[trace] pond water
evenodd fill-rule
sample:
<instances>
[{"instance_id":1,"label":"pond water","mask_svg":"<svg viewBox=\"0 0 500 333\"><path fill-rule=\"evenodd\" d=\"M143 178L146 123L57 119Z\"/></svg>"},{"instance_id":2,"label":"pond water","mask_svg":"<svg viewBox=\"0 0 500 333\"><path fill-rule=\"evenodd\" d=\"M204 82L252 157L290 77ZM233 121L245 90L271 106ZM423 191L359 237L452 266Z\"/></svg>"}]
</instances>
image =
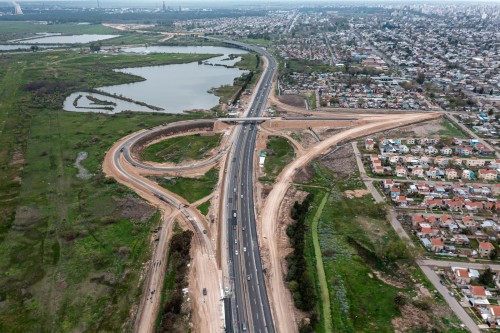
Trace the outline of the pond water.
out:
<instances>
[{"instance_id":1,"label":"pond water","mask_svg":"<svg viewBox=\"0 0 500 333\"><path fill-rule=\"evenodd\" d=\"M150 52L180 53L223 54L209 59L201 64L197 62L181 64L121 69L117 71L136 75L146 79L140 82L96 88L104 93L125 97L130 100L126 102L118 98L113 98L106 96L94 96L100 100L113 101L114 105L96 104L86 98L87 93L75 93L68 97L64 104L64 109L68 111L118 113L125 110L136 111L152 111L170 113L178 113L189 110L209 109L218 104L220 98L207 91L212 88L224 85L232 85L235 78L241 76L245 71L235 68L229 68L221 65L232 66L241 58L237 57L233 59L228 58L230 54L243 54L247 51L231 48L206 46L199 47L177 47L161 46L155 47L128 49L122 51L139 53ZM148 106L152 106L163 109L158 111ZM75 102L75 99L80 95L84 96ZM133 101L141 102L146 104L139 105Z\"/></svg>"},{"instance_id":2,"label":"pond water","mask_svg":"<svg viewBox=\"0 0 500 333\"><path fill-rule=\"evenodd\" d=\"M108 35L86 34L80 35L53 35L41 37L31 38L24 39L15 41L18 43L41 44L65 44L82 43L86 43L118 37L120 35Z\"/></svg>"}]
</instances>

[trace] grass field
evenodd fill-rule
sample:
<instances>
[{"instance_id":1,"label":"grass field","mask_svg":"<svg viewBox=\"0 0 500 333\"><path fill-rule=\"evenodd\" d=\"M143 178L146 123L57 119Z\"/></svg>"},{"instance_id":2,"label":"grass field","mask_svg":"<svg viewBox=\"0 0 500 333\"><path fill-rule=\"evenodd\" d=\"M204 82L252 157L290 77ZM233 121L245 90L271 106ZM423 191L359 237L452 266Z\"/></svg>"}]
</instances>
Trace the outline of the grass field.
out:
<instances>
[{"instance_id":1,"label":"grass field","mask_svg":"<svg viewBox=\"0 0 500 333\"><path fill-rule=\"evenodd\" d=\"M156 177L154 178L160 185L184 198L190 203L192 203L210 194L213 190L218 180L218 171L214 168L206 173L202 178L186 178L178 177L169 179Z\"/></svg>"},{"instance_id":2,"label":"grass field","mask_svg":"<svg viewBox=\"0 0 500 333\"><path fill-rule=\"evenodd\" d=\"M4 55L0 61L0 91L3 97L0 106L0 217L0 332L37 332L118 331L130 329L129 311L141 292L138 282L142 266L149 256L148 240L151 228L159 224L159 215L121 185L104 178L100 170L105 152L115 141L131 132L168 122L198 118L207 115L195 114L183 115L124 113L110 116L99 114L61 112L62 99L68 94L86 87L138 80L134 76L114 75L112 68L183 60L169 56L127 56L107 57L61 52L45 52L36 54ZM75 82L64 89L48 93L22 91L21 86L34 80ZM89 181L76 178L77 171L73 164L80 151L88 152L88 158L80 163L94 175ZM197 59L193 54L184 59Z\"/></svg>"},{"instance_id":3,"label":"grass field","mask_svg":"<svg viewBox=\"0 0 500 333\"><path fill-rule=\"evenodd\" d=\"M266 174L265 179L267 180L274 181L278 174L282 171L284 167L292 161L295 155L293 147L285 138L270 136L266 148L268 152L265 161L264 166L264 170Z\"/></svg>"},{"instance_id":4,"label":"grass field","mask_svg":"<svg viewBox=\"0 0 500 333\"><path fill-rule=\"evenodd\" d=\"M117 30L113 30L116 31L112 34L120 34L120 36L115 38L100 41L102 46L121 45L128 45L141 44L140 46L147 44L157 43L166 36L159 34L152 33L150 34L145 34L129 32L122 32Z\"/></svg>"},{"instance_id":5,"label":"grass field","mask_svg":"<svg viewBox=\"0 0 500 333\"><path fill-rule=\"evenodd\" d=\"M197 207L200 212L204 215L206 216L208 214L210 206L210 200L208 200L201 204Z\"/></svg>"},{"instance_id":6,"label":"grass field","mask_svg":"<svg viewBox=\"0 0 500 333\"><path fill-rule=\"evenodd\" d=\"M429 283L412 261L411 256L386 219L384 206L373 202L370 195L349 199L342 193L346 190L365 188L357 174L339 180L332 171L325 168L317 162L313 162L315 173L305 185L295 185L315 195L307 217L310 228L306 236L306 259L316 282L316 290L319 300L316 311L320 317L320 321L315 327L316 332L394 332L392 320L401 316L400 309L394 301L399 293L415 297L413 278L430 289ZM430 299L414 305L416 309L427 301L440 310L440 318L427 310L431 321L441 332L457 332L457 320L442 301ZM403 282L400 287L377 278L377 274L381 274L386 280ZM421 332L417 326L410 332ZM328 297L324 296L325 282ZM321 262L325 271L322 278ZM329 304L324 304L329 297Z\"/></svg>"},{"instance_id":7,"label":"grass field","mask_svg":"<svg viewBox=\"0 0 500 333\"><path fill-rule=\"evenodd\" d=\"M438 131L437 134L441 136L446 136L450 138L469 138L469 136L463 132L463 131L448 120L444 119L445 120L441 121L440 125L444 127L444 129Z\"/></svg>"},{"instance_id":8,"label":"grass field","mask_svg":"<svg viewBox=\"0 0 500 333\"><path fill-rule=\"evenodd\" d=\"M248 83L245 89L250 89L258 80L262 72L262 62L259 56L254 53L241 54L241 60L237 62L234 66L243 70L252 71L254 74ZM214 94L219 97L221 103L232 103L238 92L244 87L246 74L245 74L240 77L235 79L233 85L229 85L218 87L214 89Z\"/></svg>"},{"instance_id":9,"label":"grass field","mask_svg":"<svg viewBox=\"0 0 500 333\"><path fill-rule=\"evenodd\" d=\"M0 21L0 41L8 41L8 40L24 38L33 36L37 33L45 32L50 33L75 34L120 34L117 30L105 27L100 24L90 24L86 25L70 24L61 24L43 25L30 22L8 21Z\"/></svg>"},{"instance_id":10,"label":"grass field","mask_svg":"<svg viewBox=\"0 0 500 333\"><path fill-rule=\"evenodd\" d=\"M219 146L222 135L221 134L217 134L209 136L202 136L198 134L193 135L183 136L168 139L149 146L145 148L142 154L142 159L146 161L179 163L188 160L199 160L204 159L211 150Z\"/></svg>"}]
</instances>

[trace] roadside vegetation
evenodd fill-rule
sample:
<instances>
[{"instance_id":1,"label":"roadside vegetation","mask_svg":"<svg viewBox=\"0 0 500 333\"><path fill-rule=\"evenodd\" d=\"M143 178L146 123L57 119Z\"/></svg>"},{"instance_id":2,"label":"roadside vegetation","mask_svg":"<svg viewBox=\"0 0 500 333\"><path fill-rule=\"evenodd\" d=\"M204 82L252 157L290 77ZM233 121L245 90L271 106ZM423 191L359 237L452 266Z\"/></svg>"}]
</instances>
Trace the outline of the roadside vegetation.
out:
<instances>
[{"instance_id":1,"label":"roadside vegetation","mask_svg":"<svg viewBox=\"0 0 500 333\"><path fill-rule=\"evenodd\" d=\"M262 72L262 62L259 54L252 53L241 54L241 60L237 62L234 66L243 70L247 70L249 72L235 79L233 85L226 85L213 89L215 95L219 97L221 103L231 104L235 104L246 90L251 88L259 79Z\"/></svg>"},{"instance_id":2,"label":"roadside vegetation","mask_svg":"<svg viewBox=\"0 0 500 333\"><path fill-rule=\"evenodd\" d=\"M222 134L206 135L194 134L196 135L180 136L164 140L148 146L142 151L142 160L163 163L163 162L180 163L184 161L195 160L201 160L207 157L209 152L220 145Z\"/></svg>"},{"instance_id":3,"label":"roadside vegetation","mask_svg":"<svg viewBox=\"0 0 500 333\"><path fill-rule=\"evenodd\" d=\"M313 197L305 214L305 225L304 256L308 267L302 271L311 274L314 285L315 304L307 312L312 322L303 322L299 332L329 332L328 327L332 327L333 332L394 332L396 327L413 332L459 332L458 322L446 305L439 296L432 297L432 287L428 294L421 292L419 285L429 287L428 282L414 263L413 255L399 238L386 220L386 207L382 204L376 204L370 195L346 196L345 190L364 190L364 186L356 173L347 174L335 173L321 162L315 161L308 168L308 177L299 181L297 188L309 193L308 198ZM323 263L325 278L321 277L322 271L317 265ZM327 299L331 300L329 306L322 303ZM294 204L291 217L297 209ZM328 294L324 296L325 282ZM290 243L295 244L294 238ZM329 315L324 311L330 311Z\"/></svg>"},{"instance_id":4,"label":"roadside vegetation","mask_svg":"<svg viewBox=\"0 0 500 333\"><path fill-rule=\"evenodd\" d=\"M206 216L208 214L210 207L210 200L208 200L201 204L197 207L200 212L204 215Z\"/></svg>"},{"instance_id":5,"label":"roadside vegetation","mask_svg":"<svg viewBox=\"0 0 500 333\"><path fill-rule=\"evenodd\" d=\"M130 307L136 302L141 292L139 283L142 266L149 256L149 242L150 230L159 225L159 213L123 186L105 177L101 171L104 155L115 141L131 132L169 122L199 118L207 115L197 113L184 115L125 113L113 115L61 112L61 104L66 95L82 88L135 81L140 78L112 72L114 68L197 59L192 55L176 57L158 55L105 57L98 55L82 55L71 52L45 52L32 54L3 55L0 59L0 91L3 97L0 106L0 250L2 254L0 261L0 332L118 331L132 327L129 321ZM80 163L93 176L88 180L76 178L78 171L74 166L76 158L81 151L88 153L88 157Z\"/></svg>"},{"instance_id":6,"label":"roadside vegetation","mask_svg":"<svg viewBox=\"0 0 500 333\"><path fill-rule=\"evenodd\" d=\"M152 177L157 183L168 190L177 194L184 198L190 203L192 203L205 197L211 194L217 184L218 178L218 170L212 167L202 178L192 178L176 177L170 178Z\"/></svg>"},{"instance_id":7,"label":"roadside vegetation","mask_svg":"<svg viewBox=\"0 0 500 333\"><path fill-rule=\"evenodd\" d=\"M281 171L294 159L295 153L293 147L287 139L280 137L274 136L270 136L266 146L266 157L264 165L265 177L261 177L261 181L268 181L273 182Z\"/></svg>"},{"instance_id":8,"label":"roadside vegetation","mask_svg":"<svg viewBox=\"0 0 500 333\"><path fill-rule=\"evenodd\" d=\"M166 333L185 332L189 331L189 312L184 305L184 296L182 290L188 286L188 282L189 264L191 260L190 251L193 232L189 230L182 231L176 223L174 228L174 232L170 241L165 276L158 327L156 333Z\"/></svg>"}]
</instances>

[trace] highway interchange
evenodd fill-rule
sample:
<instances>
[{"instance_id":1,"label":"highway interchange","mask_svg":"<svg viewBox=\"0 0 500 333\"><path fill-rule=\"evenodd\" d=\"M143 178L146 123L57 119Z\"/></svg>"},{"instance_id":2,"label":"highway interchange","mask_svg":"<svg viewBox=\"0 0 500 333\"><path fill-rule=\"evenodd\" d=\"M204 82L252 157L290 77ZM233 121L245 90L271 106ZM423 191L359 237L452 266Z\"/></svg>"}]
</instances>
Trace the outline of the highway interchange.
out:
<instances>
[{"instance_id":1,"label":"highway interchange","mask_svg":"<svg viewBox=\"0 0 500 333\"><path fill-rule=\"evenodd\" d=\"M243 117L228 121L242 123L234 128L226 146L216 155L208 159L191 165L175 166L150 165L137 160L133 157L134 146L149 135L164 134L157 131L169 132L174 124L160 126L142 131L125 138L108 152L104 169L131 185L135 190L155 199L148 199L155 201L160 200L177 210L192 227L205 256L198 264L207 263L205 271L214 269L209 280L205 280L209 291L208 296L204 287L202 301L204 310L202 318L207 318L207 331L214 332L221 330L228 332L275 332L276 328L269 301L268 292L274 303L274 319L280 324L279 331L286 327L287 332L293 329L288 324L294 321L280 308L286 306L279 295L283 295L281 278L276 270L279 265L275 254L271 255L270 278L270 285L280 287L267 290L261 258L256 224L254 199L254 187L255 143L257 138L258 124L266 106L272 87L273 78L277 70L277 64L272 55L262 48L225 39L226 44L256 52L263 56L267 66L257 85L249 106ZM225 241L219 244L222 257L222 278L218 275L214 245L215 239L211 239L211 232L206 229L206 219L182 198L162 189L154 183L141 176L143 172L194 170L217 162L226 155L220 204L221 239ZM406 123L436 117L437 115L414 115L403 121L398 117L384 116L378 121L351 129L327 140L287 167L287 174L283 176L278 190L274 189L269 196L279 197L284 195L291 174L301 165L338 141L366 131L374 131L378 128L391 128ZM273 227L276 216L275 206L270 208L266 205L263 209L263 241L266 248L274 249L274 245L266 244L273 239ZM155 306L147 302L143 309L139 309L137 322L144 323L145 331L136 325L136 332L148 331L154 318L150 314L158 312L158 302ZM206 127L207 120L194 120L191 124L198 122L200 128ZM220 313L216 308L217 302L224 308ZM357 118L335 118L330 119L357 120ZM163 230L161 236L167 238L167 232ZM207 312L207 306L215 310ZM280 202L277 198L269 201ZM161 290L161 283L156 285ZM130 172L135 168L137 172Z\"/></svg>"},{"instance_id":2,"label":"highway interchange","mask_svg":"<svg viewBox=\"0 0 500 333\"><path fill-rule=\"evenodd\" d=\"M223 212L224 233L227 238L227 253L225 253L229 271L222 273L229 277L229 286L223 283L220 287L221 292L214 290L209 291L220 295L224 289L225 332L275 332L263 273L255 220L253 181L255 144L257 133L257 124L249 122L235 128L229 149L226 179L225 178L226 189L221 209L225 208ZM123 141L112 153L112 164L123 176L135 183L138 188L179 209L192 226L198 239L205 251L213 255L215 252L202 224L194 210L178 199L156 188L140 177L132 174L121 164L123 160L134 167L148 171L170 171L195 169L215 162L227 153L226 149L210 159L193 165L180 167L154 166L137 161L132 154L133 146L140 140L154 132L166 130L170 125L165 125L137 133ZM260 79L255 93L245 116L251 119L262 115L272 88L272 81L277 69L277 63L271 54L262 48L239 42L226 40L226 44L259 53L267 59L267 66Z\"/></svg>"}]
</instances>

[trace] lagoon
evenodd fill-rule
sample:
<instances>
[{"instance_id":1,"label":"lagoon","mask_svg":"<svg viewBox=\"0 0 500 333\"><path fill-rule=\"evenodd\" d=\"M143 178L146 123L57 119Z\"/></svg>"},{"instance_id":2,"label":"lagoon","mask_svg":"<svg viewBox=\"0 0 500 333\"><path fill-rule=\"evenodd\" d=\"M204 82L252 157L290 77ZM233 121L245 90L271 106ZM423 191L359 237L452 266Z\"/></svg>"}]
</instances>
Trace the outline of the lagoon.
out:
<instances>
[{"instance_id":1,"label":"lagoon","mask_svg":"<svg viewBox=\"0 0 500 333\"><path fill-rule=\"evenodd\" d=\"M209 59L200 64L196 62L181 64L121 69L117 71L143 77L144 81L127 84L96 88L103 93L124 97L163 109L159 111L152 110L146 106L128 102L126 106L119 99L113 98L112 101L117 105L111 110L109 106L105 109L97 104L90 108L84 93L75 93L68 97L64 104L64 109L68 111L116 113L126 110L135 111L144 111L171 113L179 113L190 110L204 110L212 108L218 104L219 98L207 90L224 85L232 85L235 78L247 72L237 68L225 67L234 65L240 58L229 59L229 54L242 54L247 52L242 50L231 48L207 46L197 47L178 47L160 46L155 47L128 49L123 51L127 52L144 53L144 48L151 52L179 53L224 54ZM75 98L80 94L84 96L77 101L77 106L74 105ZM98 96L103 100L111 100L108 96Z\"/></svg>"}]
</instances>

